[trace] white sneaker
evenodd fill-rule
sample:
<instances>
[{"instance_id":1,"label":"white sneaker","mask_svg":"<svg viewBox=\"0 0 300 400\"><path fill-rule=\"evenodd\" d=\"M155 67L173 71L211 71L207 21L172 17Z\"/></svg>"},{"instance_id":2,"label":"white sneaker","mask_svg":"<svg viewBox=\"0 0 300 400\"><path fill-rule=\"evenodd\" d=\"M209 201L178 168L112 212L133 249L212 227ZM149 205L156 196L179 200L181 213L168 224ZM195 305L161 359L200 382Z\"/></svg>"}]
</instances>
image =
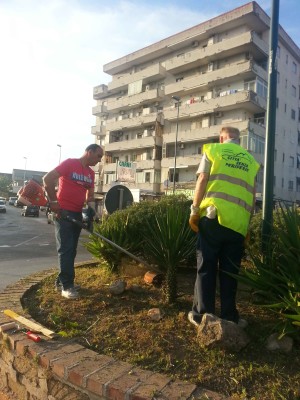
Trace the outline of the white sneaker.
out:
<instances>
[{"instance_id":1,"label":"white sneaker","mask_svg":"<svg viewBox=\"0 0 300 400\"><path fill-rule=\"evenodd\" d=\"M244 319L242 319L240 318L237 324L240 328L244 329L248 326L248 322Z\"/></svg>"},{"instance_id":2,"label":"white sneaker","mask_svg":"<svg viewBox=\"0 0 300 400\"><path fill-rule=\"evenodd\" d=\"M75 299L79 297L79 295L77 291L72 287L65 290L62 290L61 295L64 297L68 299Z\"/></svg>"},{"instance_id":3,"label":"white sneaker","mask_svg":"<svg viewBox=\"0 0 300 400\"><path fill-rule=\"evenodd\" d=\"M199 322L198 324L194 319L193 313L191 310L188 314L188 318L189 322L196 326L199 326Z\"/></svg>"},{"instance_id":4,"label":"white sneaker","mask_svg":"<svg viewBox=\"0 0 300 400\"><path fill-rule=\"evenodd\" d=\"M58 292L62 291L63 287L61 284L56 284L55 287L56 291ZM81 285L77 284L74 284L73 288L77 291L81 289Z\"/></svg>"}]
</instances>

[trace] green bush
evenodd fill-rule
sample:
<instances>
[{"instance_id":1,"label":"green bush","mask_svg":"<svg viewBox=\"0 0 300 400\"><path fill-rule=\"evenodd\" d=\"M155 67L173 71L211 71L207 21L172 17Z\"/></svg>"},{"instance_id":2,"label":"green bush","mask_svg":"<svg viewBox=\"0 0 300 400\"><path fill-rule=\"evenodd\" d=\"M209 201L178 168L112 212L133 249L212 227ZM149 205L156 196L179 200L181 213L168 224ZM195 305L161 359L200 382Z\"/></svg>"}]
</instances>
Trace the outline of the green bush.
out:
<instances>
[{"instance_id":1,"label":"green bush","mask_svg":"<svg viewBox=\"0 0 300 400\"><path fill-rule=\"evenodd\" d=\"M196 235L191 229L188 223L190 212L189 207L183 202L179 202L166 209L158 207L156 210L155 220L148 224L148 229L144 237L145 244L144 249L144 254L150 257L151 261L158 265L161 270L166 272L165 291L166 299L168 303L175 302L177 295L177 267L187 262L196 249Z\"/></svg>"},{"instance_id":2,"label":"green bush","mask_svg":"<svg viewBox=\"0 0 300 400\"><path fill-rule=\"evenodd\" d=\"M94 231L110 240L134 254L143 258L149 258L144 250L145 240L149 231L149 227L156 223L155 217L158 212L166 213L168 209L173 208L177 209L179 204L183 208L188 210L191 203L185 196L164 196L158 201L144 201L139 203L135 203L123 210L117 211L105 218L101 224L94 224ZM86 243L86 247L93 256L104 259L109 264L112 269L116 270L122 257L122 252L121 252L95 235L91 235L89 243Z\"/></svg>"},{"instance_id":3,"label":"green bush","mask_svg":"<svg viewBox=\"0 0 300 400\"><path fill-rule=\"evenodd\" d=\"M262 301L262 305L269 308L279 316L282 334L294 332L299 332L300 320L300 215L299 210L280 207L274 214L274 220L272 234L263 258L260 251L255 252L253 246L250 252L250 255L253 262L254 268L242 270L240 275L237 279L242 281L252 288ZM257 232L258 237L262 236Z\"/></svg>"}]
</instances>

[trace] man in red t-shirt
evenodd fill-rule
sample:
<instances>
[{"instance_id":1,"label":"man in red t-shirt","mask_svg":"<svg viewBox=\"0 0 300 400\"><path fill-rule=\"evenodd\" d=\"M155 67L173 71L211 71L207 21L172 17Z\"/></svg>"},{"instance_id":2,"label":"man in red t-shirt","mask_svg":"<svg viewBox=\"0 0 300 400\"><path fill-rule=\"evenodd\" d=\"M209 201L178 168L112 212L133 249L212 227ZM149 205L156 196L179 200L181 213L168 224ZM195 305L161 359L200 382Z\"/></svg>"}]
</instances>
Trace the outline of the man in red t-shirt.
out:
<instances>
[{"instance_id":1,"label":"man in red t-shirt","mask_svg":"<svg viewBox=\"0 0 300 400\"><path fill-rule=\"evenodd\" d=\"M64 161L54 169L45 175L43 179L45 188L49 199L50 210L59 216L55 219L55 232L58 255L59 266L60 270L57 283L62 286L62 296L69 299L73 299L79 296L74 284L75 272L74 265L79 237L82 228L66 219L67 216L78 221L82 222L82 208L86 202L90 207L95 208L94 197L94 179L95 173L89 166L94 166L101 161L103 154L103 150L98 144L91 144L86 148L82 157L78 159L68 159ZM58 180L58 191L55 189Z\"/></svg>"}]
</instances>

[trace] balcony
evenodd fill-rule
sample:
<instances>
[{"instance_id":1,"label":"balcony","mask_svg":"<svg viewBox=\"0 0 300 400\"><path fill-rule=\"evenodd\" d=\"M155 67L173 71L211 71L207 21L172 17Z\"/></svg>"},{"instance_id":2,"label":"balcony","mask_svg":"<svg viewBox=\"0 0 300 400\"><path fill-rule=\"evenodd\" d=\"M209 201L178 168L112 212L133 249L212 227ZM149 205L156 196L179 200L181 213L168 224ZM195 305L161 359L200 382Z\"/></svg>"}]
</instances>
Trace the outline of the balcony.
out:
<instances>
[{"instance_id":1,"label":"balcony","mask_svg":"<svg viewBox=\"0 0 300 400\"><path fill-rule=\"evenodd\" d=\"M92 126L91 130L91 134L99 136L105 135L106 133L106 128L105 126L95 125L97 126Z\"/></svg>"},{"instance_id":2,"label":"balcony","mask_svg":"<svg viewBox=\"0 0 300 400\"><path fill-rule=\"evenodd\" d=\"M220 93L221 96L194 103L182 105L179 110L179 119L186 119L193 116L210 114L222 111L237 109L245 109L252 113L259 113L266 110L266 100L259 96L255 92L244 90L240 91L228 90L228 91ZM171 108L164 110L164 118L171 121L177 120L177 108Z\"/></svg>"},{"instance_id":3,"label":"balcony","mask_svg":"<svg viewBox=\"0 0 300 400\"><path fill-rule=\"evenodd\" d=\"M222 127L227 124L221 123L223 124L213 125L207 127L189 130L178 130L178 143L188 143L197 142L218 138ZM235 121L228 123L227 125L235 127L240 130L241 133L244 132L248 133L250 130L261 137L265 137L265 128L251 121L245 120L243 121ZM175 143L176 135L175 131L168 133L164 133L164 143Z\"/></svg>"},{"instance_id":4,"label":"balcony","mask_svg":"<svg viewBox=\"0 0 300 400\"><path fill-rule=\"evenodd\" d=\"M116 93L120 91L125 89L131 83L141 80L143 80L143 84L145 84L159 80L163 79L165 77L166 71L164 67L159 64L155 64L157 65L152 65L140 71L132 73L125 74L114 79L112 82L108 83L108 91L111 93Z\"/></svg>"},{"instance_id":5,"label":"balcony","mask_svg":"<svg viewBox=\"0 0 300 400\"><path fill-rule=\"evenodd\" d=\"M108 95L108 89L107 85L103 84L102 84L93 88L93 96L94 100L96 100L104 98Z\"/></svg>"},{"instance_id":6,"label":"balcony","mask_svg":"<svg viewBox=\"0 0 300 400\"><path fill-rule=\"evenodd\" d=\"M130 96L125 96L120 98L116 100L112 99L108 100L107 107L107 111L120 111L120 110L133 108L139 105L143 105L144 103L153 102L160 100L164 97L164 90L159 88L149 90Z\"/></svg>"},{"instance_id":7,"label":"balcony","mask_svg":"<svg viewBox=\"0 0 300 400\"><path fill-rule=\"evenodd\" d=\"M244 79L248 79L257 75L266 81L267 81L267 72L262 68L256 64L249 60L242 63L232 65L229 67L224 68L202 74L197 75L191 78L182 80L182 81L171 84L165 87L165 94L168 95L174 95L172 94L183 95L188 94L193 92L197 89L204 89L213 88L217 84L229 84L236 81L237 77L243 75Z\"/></svg>"},{"instance_id":8,"label":"balcony","mask_svg":"<svg viewBox=\"0 0 300 400\"><path fill-rule=\"evenodd\" d=\"M182 55L166 61L165 65L166 71L171 72L174 74L197 67L198 66L207 64L218 59L228 57L239 52L246 52L248 51L252 53L255 59L260 60L268 57L268 44L264 41L253 31L249 31L236 37L231 38L208 46L204 48L198 48Z\"/></svg>"},{"instance_id":9,"label":"balcony","mask_svg":"<svg viewBox=\"0 0 300 400\"><path fill-rule=\"evenodd\" d=\"M103 104L99 105L92 107L92 115L96 116L100 116L100 117L104 115L105 114L107 114L107 106Z\"/></svg>"},{"instance_id":10,"label":"balcony","mask_svg":"<svg viewBox=\"0 0 300 400\"><path fill-rule=\"evenodd\" d=\"M198 166L202 156L198 154L194 154L196 155L178 156L176 158L176 169L186 168L190 167L194 167ZM174 157L170 157L166 158L161 159L161 168L167 168L171 169L174 168Z\"/></svg>"},{"instance_id":11,"label":"balcony","mask_svg":"<svg viewBox=\"0 0 300 400\"><path fill-rule=\"evenodd\" d=\"M155 145L162 146L162 137L148 136L146 137L138 138L131 140L124 140L106 144L105 146L105 150L109 152L123 151L130 150L135 150L146 148L153 148Z\"/></svg>"},{"instance_id":12,"label":"balcony","mask_svg":"<svg viewBox=\"0 0 300 400\"><path fill-rule=\"evenodd\" d=\"M106 125L106 131L124 130L144 125L155 124L157 118L157 114L158 113L154 112L149 114L141 115L131 118L126 117L116 121L107 120Z\"/></svg>"}]
</instances>

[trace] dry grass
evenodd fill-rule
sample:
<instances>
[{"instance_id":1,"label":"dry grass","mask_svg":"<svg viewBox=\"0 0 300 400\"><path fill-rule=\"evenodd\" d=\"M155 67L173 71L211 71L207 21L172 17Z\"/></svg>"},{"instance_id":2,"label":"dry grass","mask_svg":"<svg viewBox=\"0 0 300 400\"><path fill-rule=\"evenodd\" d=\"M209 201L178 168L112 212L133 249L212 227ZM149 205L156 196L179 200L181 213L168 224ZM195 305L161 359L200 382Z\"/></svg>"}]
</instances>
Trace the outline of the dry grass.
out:
<instances>
[{"instance_id":1,"label":"dry grass","mask_svg":"<svg viewBox=\"0 0 300 400\"><path fill-rule=\"evenodd\" d=\"M54 289L54 276L43 281L39 288L30 292L25 300L25 307L36 320L67 337L76 337L81 344L96 351L150 370L167 374L172 377L188 381L215 391L231 396L235 399L267 400L278 399L300 399L300 345L296 344L291 354L287 355L270 352L265 349L265 341L277 321L265 311L252 304L249 294L240 291L238 303L241 315L249 321L248 333L252 341L244 350L237 354L215 349L210 350L201 347L197 341L196 328L187 321L187 314L191 307L195 274L195 270L183 270L178 274L179 294L177 303L171 306L164 304L161 289L146 285L143 280L144 270L134 274L129 273L137 269L132 266L122 277L127 283L127 290L121 296L112 296L108 289L109 285L120 277L110 273L102 266L84 266L76 268L76 282L82 285L81 298L74 300L63 299ZM158 322L152 322L146 313L153 307L159 307L165 317Z\"/></svg>"}]
</instances>

